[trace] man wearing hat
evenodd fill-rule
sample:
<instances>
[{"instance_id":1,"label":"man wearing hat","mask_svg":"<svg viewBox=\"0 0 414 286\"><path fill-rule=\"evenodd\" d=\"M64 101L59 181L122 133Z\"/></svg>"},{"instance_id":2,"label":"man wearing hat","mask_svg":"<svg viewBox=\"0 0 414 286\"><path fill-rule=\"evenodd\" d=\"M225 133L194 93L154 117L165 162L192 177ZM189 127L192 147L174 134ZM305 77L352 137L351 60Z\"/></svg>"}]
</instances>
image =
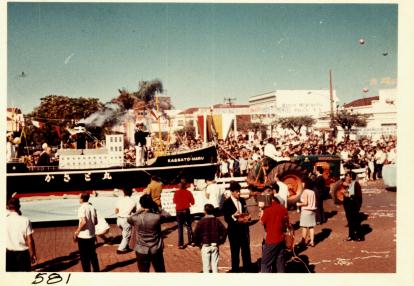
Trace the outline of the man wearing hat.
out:
<instances>
[{"instance_id":1,"label":"man wearing hat","mask_svg":"<svg viewBox=\"0 0 414 286\"><path fill-rule=\"evenodd\" d=\"M137 128L135 132L134 137L136 148L136 162L137 166L143 166L145 161L145 154L146 138L149 134L149 132L144 131L144 125L142 122L138 122L136 125Z\"/></svg>"},{"instance_id":2,"label":"man wearing hat","mask_svg":"<svg viewBox=\"0 0 414 286\"><path fill-rule=\"evenodd\" d=\"M37 259L34 240L32 235L34 231L33 231L30 220L26 217L21 215L20 208L20 202L18 198L11 198L8 202L7 207L8 213L6 217L6 271L16 272L21 271L30 272L31 268L31 263L35 263Z\"/></svg>"},{"instance_id":3,"label":"man wearing hat","mask_svg":"<svg viewBox=\"0 0 414 286\"><path fill-rule=\"evenodd\" d=\"M226 222L228 226L227 231L230 244L231 256L231 272L239 272L239 256L241 251L241 253L243 264L243 272L250 272L251 264L249 222L251 217L247 210L246 201L240 197L240 193L241 187L239 183L231 180L230 185L230 189L231 193L230 197L225 200L223 204L222 211Z\"/></svg>"}]
</instances>

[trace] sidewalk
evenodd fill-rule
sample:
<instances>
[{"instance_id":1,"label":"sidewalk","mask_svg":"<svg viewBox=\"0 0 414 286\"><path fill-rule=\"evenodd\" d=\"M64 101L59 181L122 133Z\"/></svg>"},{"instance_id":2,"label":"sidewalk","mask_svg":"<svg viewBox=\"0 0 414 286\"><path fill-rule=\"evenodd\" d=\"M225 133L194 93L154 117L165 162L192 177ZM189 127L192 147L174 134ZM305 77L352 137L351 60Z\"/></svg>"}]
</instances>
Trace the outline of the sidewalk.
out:
<instances>
[{"instance_id":1,"label":"sidewalk","mask_svg":"<svg viewBox=\"0 0 414 286\"><path fill-rule=\"evenodd\" d=\"M396 269L396 193L385 190L381 183L371 183L367 186L363 186L364 203L361 210L364 214L365 220L361 223L366 233L366 240L362 242L344 242L347 232L346 221L342 206L333 205L332 200L326 200L324 204L328 218L328 222L315 228L317 246L308 248L296 253L301 260L291 260L287 265L287 271L305 273L309 271L320 273L395 273ZM77 244L72 242L72 236L76 226L58 226L54 224L46 227L35 227L34 235L38 257L38 262L34 267L34 271L51 272L73 272L82 271L79 259ZM202 269L200 252L199 248L188 247L183 250L177 249L177 233L174 220L163 224L162 229L165 235L164 242L165 246L164 257L167 272L182 272L199 273ZM117 244L104 244L99 237L97 251L101 270L105 272L138 272L134 252L120 255L116 254ZM258 210L253 199L248 199L248 206L253 221L250 227L250 243L252 262L257 263L261 256L261 244L263 236L263 227L258 220ZM230 268L231 262L229 245L227 240L220 248L219 272L227 272ZM120 241L120 229L112 222L109 235L115 238L115 243ZM299 214L294 211L289 211L290 220L294 225L299 219ZM300 230L296 230L295 234L298 242L300 235ZM134 247L135 238L133 237L129 247Z\"/></svg>"},{"instance_id":2,"label":"sidewalk","mask_svg":"<svg viewBox=\"0 0 414 286\"><path fill-rule=\"evenodd\" d=\"M68 271L72 272L82 271L80 263L77 245L71 238L77 226L63 226L61 227L54 226L50 227L36 227L34 236L38 255L38 262L34 267L34 271L51 272ZM199 247L187 247L183 250L177 249L177 244L178 240L175 220L162 224L162 230L165 235L164 240L164 255L166 270L168 272L187 272L196 273L202 271L200 251ZM97 252L101 270L102 272L138 272L137 267L135 253L131 252L126 254L117 254L116 250L121 238L121 231L115 224L111 223L111 228L108 237L112 237L113 243L104 244L102 239L98 237ZM261 243L263 235L263 227L257 220L251 227L251 244L252 262L256 262L261 256ZM230 251L228 241L220 247L219 272L227 272L230 268ZM257 206L251 205L248 210L252 213L253 221L257 216ZM130 243L131 249L135 244L135 233ZM193 222L194 229L196 222Z\"/></svg>"}]
</instances>

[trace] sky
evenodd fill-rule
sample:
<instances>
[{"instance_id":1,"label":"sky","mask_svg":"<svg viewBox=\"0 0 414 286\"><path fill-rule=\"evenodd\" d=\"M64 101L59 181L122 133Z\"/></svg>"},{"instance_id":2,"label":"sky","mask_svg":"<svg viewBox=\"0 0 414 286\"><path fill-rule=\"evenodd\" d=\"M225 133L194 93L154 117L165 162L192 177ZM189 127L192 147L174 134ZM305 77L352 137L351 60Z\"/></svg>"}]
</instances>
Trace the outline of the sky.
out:
<instances>
[{"instance_id":1,"label":"sky","mask_svg":"<svg viewBox=\"0 0 414 286\"><path fill-rule=\"evenodd\" d=\"M235 104L248 104L249 97L276 90L300 90L329 89L329 70L332 70L334 88L341 104L363 97L377 96L379 89L395 88L397 83L398 4L281 4L273 3L251 4L232 3L228 4L126 3L9 3L7 5L7 107L18 107L26 114L40 104L40 98L53 94L74 97L97 97L104 103L118 96L118 88L137 92L139 81L158 79L162 82L165 90L164 94L171 97L172 103L177 109L193 107L205 107L224 102L224 98L235 98ZM360 39L366 41L362 46Z\"/></svg>"}]
</instances>

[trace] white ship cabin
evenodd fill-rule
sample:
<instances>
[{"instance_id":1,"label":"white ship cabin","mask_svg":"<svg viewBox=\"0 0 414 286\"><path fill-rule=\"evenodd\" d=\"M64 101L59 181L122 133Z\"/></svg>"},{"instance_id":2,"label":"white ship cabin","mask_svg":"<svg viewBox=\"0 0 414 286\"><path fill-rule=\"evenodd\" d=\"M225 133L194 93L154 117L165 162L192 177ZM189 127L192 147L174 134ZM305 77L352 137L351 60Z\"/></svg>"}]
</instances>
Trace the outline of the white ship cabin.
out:
<instances>
[{"instance_id":1,"label":"white ship cabin","mask_svg":"<svg viewBox=\"0 0 414 286\"><path fill-rule=\"evenodd\" d=\"M103 148L91 149L62 149L58 150L59 158L59 169L71 169L75 170L82 169L105 168L122 166L124 162L124 134L117 134L113 135L105 135L105 145Z\"/></svg>"}]
</instances>

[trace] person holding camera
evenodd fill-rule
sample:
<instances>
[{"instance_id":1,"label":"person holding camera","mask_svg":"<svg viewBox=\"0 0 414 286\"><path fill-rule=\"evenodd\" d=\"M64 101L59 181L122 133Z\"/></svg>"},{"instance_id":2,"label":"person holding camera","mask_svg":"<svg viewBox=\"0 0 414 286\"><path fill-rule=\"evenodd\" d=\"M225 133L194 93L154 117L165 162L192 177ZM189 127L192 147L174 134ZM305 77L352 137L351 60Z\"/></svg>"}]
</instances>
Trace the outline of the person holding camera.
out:
<instances>
[{"instance_id":1,"label":"person holding camera","mask_svg":"<svg viewBox=\"0 0 414 286\"><path fill-rule=\"evenodd\" d=\"M136 234L136 244L135 249L138 268L139 272L149 272L151 263L155 272L166 272L163 254L164 245L161 230L161 221L162 217L158 212L158 207L149 194L143 194L139 201L141 208L138 212L127 218L128 223L134 226Z\"/></svg>"}]
</instances>

